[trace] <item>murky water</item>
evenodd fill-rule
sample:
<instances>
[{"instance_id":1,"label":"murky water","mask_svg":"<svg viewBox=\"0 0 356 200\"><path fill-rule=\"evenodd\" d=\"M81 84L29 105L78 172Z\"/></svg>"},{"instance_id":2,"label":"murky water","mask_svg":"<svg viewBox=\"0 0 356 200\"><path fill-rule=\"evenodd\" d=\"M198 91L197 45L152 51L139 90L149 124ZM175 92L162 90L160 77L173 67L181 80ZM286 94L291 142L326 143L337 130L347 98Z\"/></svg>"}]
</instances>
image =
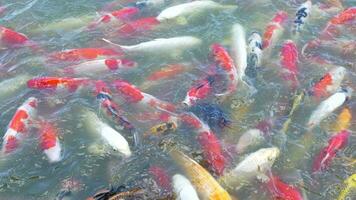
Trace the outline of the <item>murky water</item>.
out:
<instances>
[{"instance_id":1,"label":"murky water","mask_svg":"<svg viewBox=\"0 0 356 200\"><path fill-rule=\"evenodd\" d=\"M30 48L10 49L0 50L0 132L5 133L9 122L18 107L31 95L40 99L38 115L56 124L59 129L59 137L62 148L62 160L57 163L50 163L39 147L39 137L35 129L30 130L21 148L10 156L0 158L0 199L55 199L58 193L66 188L68 184L75 185L67 199L85 199L101 189L107 188L111 185L150 188L148 197L157 200L161 194L148 171L148 168L153 165L164 167L170 175L183 172L158 145L161 138L144 139L139 146L135 146L133 136L120 128L100 111L98 102L90 89L84 89L71 94L62 94L31 90L26 87L26 81L36 76L64 76L57 70L66 67L66 63L52 64L46 63L46 53L38 53ZM244 26L247 38L253 30L263 34L265 28L277 11L283 10L289 13L290 27L298 6L304 1L270 1L266 0L238 1L239 8L235 11L223 11L207 13L188 24L167 24L159 29L129 38L121 38L104 35L98 31L90 31L84 28L101 14L98 13L111 1L83 0L68 1L28 0L2 0L0 6L7 7L0 17L1 25L25 34L48 52L87 47L110 47L101 39L104 37L120 44L131 45L157 38L164 38L188 35L200 38L204 43L197 49L189 50L180 55L157 55L153 56L133 55L128 57L138 63L137 68L120 73L111 73L95 76L95 79L108 82L121 78L127 80L155 97L178 105L183 101L186 93L194 82L205 75L210 64L209 46L216 41L227 47L231 44L230 31L232 24L239 23ZM286 182L293 184L309 199L336 199L342 187L343 180L356 172L355 157L355 119L352 119L350 129L351 134L347 146L338 152L329 169L319 174L316 178L311 176L311 168L314 157L327 143L332 133L330 126L346 105L356 117L356 107L354 97L311 131L306 130L306 124L312 111L320 103L307 96L296 111L286 135L280 133L282 125L287 118L294 94L279 76L281 70L279 51L284 40L292 38L288 28L271 53L271 55L258 71L258 79L253 83L258 92L251 94L248 88L239 87L236 93L219 105L231 122L231 126L225 128L211 127L222 142L223 147L226 151L237 142L240 136L247 130L255 127L263 119L273 118L272 135L260 147L278 146L282 153L273 166L272 171ZM94 111L102 120L118 130L129 142L133 155L126 159L114 152L98 137L89 133L80 114L83 109ZM196 133L187 126L182 126L163 137L175 142L182 149L200 163L204 163L199 145L196 140ZM316 64L299 57L299 90L308 88L332 67L328 65ZM312 19L308 23L298 38L293 38L299 51L307 41L317 37L329 19L342 10L327 14L311 15ZM344 57L338 53L321 49L316 54L346 68L347 74L341 85L355 88L355 57ZM186 63L190 70L146 89L146 77L167 64ZM137 106L125 103L117 93L113 96L125 111L125 115L135 126L141 136L157 122L144 122L139 116L148 117L147 113ZM235 195L242 199L271 199L270 195L260 182L254 181L238 190L229 191L230 195ZM143 9L142 17L156 16L166 7L186 2L181 0L166 1L165 5L153 8ZM226 170L232 169L245 156L226 153L231 157ZM356 40L355 29L346 30L339 40ZM115 10L130 3L127 1L116 1L120 3L108 9ZM344 8L355 6L356 2L352 0L344 0L343 4ZM224 4L236 4L236 0L215 1ZM209 98L203 102L215 103L217 99ZM316 5L322 1L312 1ZM350 26L355 26L354 19Z\"/></svg>"}]
</instances>

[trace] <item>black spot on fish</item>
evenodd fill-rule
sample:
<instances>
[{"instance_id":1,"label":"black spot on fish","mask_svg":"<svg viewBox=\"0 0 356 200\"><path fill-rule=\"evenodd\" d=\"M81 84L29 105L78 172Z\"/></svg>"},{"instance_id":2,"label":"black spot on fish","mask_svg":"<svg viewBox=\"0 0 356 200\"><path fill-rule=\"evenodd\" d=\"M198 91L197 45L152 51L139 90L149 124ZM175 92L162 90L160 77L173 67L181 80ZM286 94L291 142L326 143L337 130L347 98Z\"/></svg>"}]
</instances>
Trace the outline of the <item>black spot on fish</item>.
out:
<instances>
[{"instance_id":1,"label":"black spot on fish","mask_svg":"<svg viewBox=\"0 0 356 200\"><path fill-rule=\"evenodd\" d=\"M231 122L228 118L228 117L224 112L218 105L214 104L205 103L201 103L194 106L190 109L194 114L209 125L212 129L219 128L221 129L227 127L231 124Z\"/></svg>"}]
</instances>

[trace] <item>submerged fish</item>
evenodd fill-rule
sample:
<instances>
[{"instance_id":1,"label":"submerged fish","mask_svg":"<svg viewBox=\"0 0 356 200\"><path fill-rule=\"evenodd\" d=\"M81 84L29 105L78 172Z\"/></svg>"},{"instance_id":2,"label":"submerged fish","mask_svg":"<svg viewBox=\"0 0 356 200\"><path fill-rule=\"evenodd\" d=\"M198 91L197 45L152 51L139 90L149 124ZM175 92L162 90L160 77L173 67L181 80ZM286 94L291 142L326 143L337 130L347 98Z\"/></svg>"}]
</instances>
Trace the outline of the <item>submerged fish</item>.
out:
<instances>
[{"instance_id":1,"label":"submerged fish","mask_svg":"<svg viewBox=\"0 0 356 200\"><path fill-rule=\"evenodd\" d=\"M37 114L38 99L34 98L35 97L30 97L17 109L8 126L8 128L4 136L3 135L2 153L4 154L8 154L15 151L21 144L21 142L30 128L31 121L33 124L33 121Z\"/></svg>"},{"instance_id":2,"label":"submerged fish","mask_svg":"<svg viewBox=\"0 0 356 200\"><path fill-rule=\"evenodd\" d=\"M229 200L231 199L230 195L224 190L208 171L207 171L195 161L182 152L174 148L169 150L169 154L184 171L190 181L196 189L199 195L202 200L216 200L220 199Z\"/></svg>"},{"instance_id":3,"label":"submerged fish","mask_svg":"<svg viewBox=\"0 0 356 200\"><path fill-rule=\"evenodd\" d=\"M324 97L337 91L337 90L340 86L343 79L346 73L346 69L345 68L340 66L341 67L336 67L332 69L323 76L319 81L315 83L310 92L316 97L319 98Z\"/></svg>"},{"instance_id":4,"label":"submerged fish","mask_svg":"<svg viewBox=\"0 0 356 200\"><path fill-rule=\"evenodd\" d=\"M132 54L136 54L141 55L141 54L160 55L176 55L180 54L184 51L190 50L198 47L202 44L201 40L195 37L189 36L180 36L182 37L164 38L154 39L154 40L137 44L138 45L127 46L116 44L111 42L111 41L104 39L103 40L108 43L112 45L117 47L119 51L120 50L126 53Z\"/></svg>"},{"instance_id":5,"label":"submerged fish","mask_svg":"<svg viewBox=\"0 0 356 200\"><path fill-rule=\"evenodd\" d=\"M321 103L312 113L307 124L307 128L312 128L317 125L325 118L330 115L333 111L342 105L350 98L351 98L352 90L351 88L347 88L337 92L322 102Z\"/></svg>"},{"instance_id":6,"label":"submerged fish","mask_svg":"<svg viewBox=\"0 0 356 200\"><path fill-rule=\"evenodd\" d=\"M99 59L105 57L120 57L124 54L122 53L111 49L105 48L80 48L78 49L74 49L66 50L58 52L55 52L48 55L48 61L51 62L76 62L84 60L92 60Z\"/></svg>"},{"instance_id":7,"label":"submerged fish","mask_svg":"<svg viewBox=\"0 0 356 200\"><path fill-rule=\"evenodd\" d=\"M255 78L257 75L257 68L260 67L261 63L262 55L262 39L260 35L256 32L253 32L248 39L247 50L248 56L247 58L247 62L246 75L250 77L251 78Z\"/></svg>"},{"instance_id":8,"label":"submerged fish","mask_svg":"<svg viewBox=\"0 0 356 200\"><path fill-rule=\"evenodd\" d=\"M303 200L302 194L300 192L297 188L293 186L283 182L279 177L275 176L272 175L269 180L266 184L266 186L269 191L274 199L293 200Z\"/></svg>"},{"instance_id":9,"label":"submerged fish","mask_svg":"<svg viewBox=\"0 0 356 200\"><path fill-rule=\"evenodd\" d=\"M286 21L288 19L288 15L287 13L283 11L278 11L280 12L277 12L272 20L267 26L263 35L263 43L262 47L265 52L266 49L270 49L273 48L276 44L276 43L280 38L284 30L283 25Z\"/></svg>"},{"instance_id":10,"label":"submerged fish","mask_svg":"<svg viewBox=\"0 0 356 200\"><path fill-rule=\"evenodd\" d=\"M5 80L2 80L0 83L0 102L3 104L5 104L6 100L7 100L13 97L18 97L19 93L20 93L21 89L26 88L27 81L31 79L31 76L28 74L20 74L18 75L13 77Z\"/></svg>"},{"instance_id":11,"label":"submerged fish","mask_svg":"<svg viewBox=\"0 0 356 200\"><path fill-rule=\"evenodd\" d=\"M292 40L288 40L283 43L280 54L281 58L281 61L282 71L281 75L284 80L289 82L290 85L292 90L294 90L299 86L299 82L297 76L299 72L298 67L298 50L296 45Z\"/></svg>"},{"instance_id":12,"label":"submerged fish","mask_svg":"<svg viewBox=\"0 0 356 200\"><path fill-rule=\"evenodd\" d=\"M177 197L176 196L176 200L200 200L196 191L189 180L187 178L180 174L176 174L172 177L173 187L174 191Z\"/></svg>"},{"instance_id":13,"label":"submerged fish","mask_svg":"<svg viewBox=\"0 0 356 200\"><path fill-rule=\"evenodd\" d=\"M307 22L310 17L310 15L309 17L312 7L312 2L309 0L306 1L306 2L301 5L298 9L296 13L296 17L293 23L294 23L293 32L295 34L299 34L302 30L304 26Z\"/></svg>"},{"instance_id":14,"label":"submerged fish","mask_svg":"<svg viewBox=\"0 0 356 200\"><path fill-rule=\"evenodd\" d=\"M193 105L197 103L200 100L202 100L208 97L212 92L212 87L215 80L214 76L210 75L208 75L208 76L202 79L197 80L193 85L188 91L185 98L182 103L184 105L188 107Z\"/></svg>"},{"instance_id":15,"label":"submerged fish","mask_svg":"<svg viewBox=\"0 0 356 200\"><path fill-rule=\"evenodd\" d=\"M271 168L275 161L280 155L280 150L274 146L269 148L262 148L246 156L246 158L241 161L235 168L228 172L223 175L219 180L224 185L232 188L236 188L244 184L247 184L257 178L263 181L269 180L266 174Z\"/></svg>"},{"instance_id":16,"label":"submerged fish","mask_svg":"<svg viewBox=\"0 0 356 200\"><path fill-rule=\"evenodd\" d=\"M336 155L337 151L339 151L344 148L347 144L350 134L348 131L344 130L339 133L331 137L328 142L328 145L320 151L320 152L315 158L313 163L312 170L313 173L323 171L327 169Z\"/></svg>"},{"instance_id":17,"label":"submerged fish","mask_svg":"<svg viewBox=\"0 0 356 200\"><path fill-rule=\"evenodd\" d=\"M21 33L15 31L11 29L7 28L3 26L0 26L0 47L15 48L17 47L30 46L34 47L35 44L25 35Z\"/></svg>"},{"instance_id":18,"label":"submerged fish","mask_svg":"<svg viewBox=\"0 0 356 200\"><path fill-rule=\"evenodd\" d=\"M249 129L249 130L242 134L239 139L237 143L235 148L237 153L239 154L243 154L249 148L257 146L261 144L265 139L264 134L261 130L257 129Z\"/></svg>"},{"instance_id":19,"label":"submerged fish","mask_svg":"<svg viewBox=\"0 0 356 200\"><path fill-rule=\"evenodd\" d=\"M40 140L40 146L43 151L47 157L49 161L49 162L53 163L54 162L58 162L62 159L61 154L61 146L58 137L58 130L54 125L49 122L45 121L41 121L43 122L40 122L39 130Z\"/></svg>"},{"instance_id":20,"label":"submerged fish","mask_svg":"<svg viewBox=\"0 0 356 200\"><path fill-rule=\"evenodd\" d=\"M237 69L239 80L244 83L245 75L245 71L247 67L247 49L245 31L242 25L240 24L234 24L232 28L232 51L235 64L235 66Z\"/></svg>"},{"instance_id":21,"label":"submerged fish","mask_svg":"<svg viewBox=\"0 0 356 200\"><path fill-rule=\"evenodd\" d=\"M43 90L52 90L56 91L57 90L61 90L65 89L67 91L71 92L75 92L79 87L87 85L90 81L89 79L85 78L79 78L59 77L37 77L39 78L34 78L28 81L27 83L27 87L32 89Z\"/></svg>"},{"instance_id":22,"label":"submerged fish","mask_svg":"<svg viewBox=\"0 0 356 200\"><path fill-rule=\"evenodd\" d=\"M332 132L337 133L343 130L347 130L350 126L350 123L352 119L352 114L349 108L345 107L338 116L338 117L334 124L331 126Z\"/></svg>"},{"instance_id":23,"label":"submerged fish","mask_svg":"<svg viewBox=\"0 0 356 200\"><path fill-rule=\"evenodd\" d=\"M181 4L166 8L157 16L157 20L161 21L162 22L170 20L185 20L193 17L199 15L217 10L231 9L235 9L238 7L234 5L223 5L210 0L206 0L204 1L195 1Z\"/></svg>"},{"instance_id":24,"label":"submerged fish","mask_svg":"<svg viewBox=\"0 0 356 200\"><path fill-rule=\"evenodd\" d=\"M126 157L130 157L132 153L130 149L129 145L126 139L118 132L105 123L100 120L96 114L90 111L85 109L82 113L82 118L83 116L85 126L90 133L101 136L112 148L120 153Z\"/></svg>"}]
</instances>

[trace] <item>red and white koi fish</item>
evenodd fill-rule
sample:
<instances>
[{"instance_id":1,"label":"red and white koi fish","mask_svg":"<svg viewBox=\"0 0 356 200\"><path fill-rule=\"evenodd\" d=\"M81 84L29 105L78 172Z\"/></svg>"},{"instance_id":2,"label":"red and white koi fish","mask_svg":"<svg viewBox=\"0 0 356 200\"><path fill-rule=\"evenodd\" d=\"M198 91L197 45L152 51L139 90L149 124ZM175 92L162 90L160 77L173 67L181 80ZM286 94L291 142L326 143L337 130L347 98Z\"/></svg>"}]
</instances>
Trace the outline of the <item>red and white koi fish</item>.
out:
<instances>
[{"instance_id":1,"label":"red and white koi fish","mask_svg":"<svg viewBox=\"0 0 356 200\"><path fill-rule=\"evenodd\" d=\"M242 25L238 24L234 24L232 28L232 48L233 56L235 63L235 67L237 68L238 76L240 81L244 82L245 75L245 71L247 67L247 47L246 40L245 31Z\"/></svg>"},{"instance_id":2,"label":"red and white koi fish","mask_svg":"<svg viewBox=\"0 0 356 200\"><path fill-rule=\"evenodd\" d=\"M72 49L53 53L48 56L48 61L51 62L75 62L83 60L93 60L98 59L104 57L119 57L123 56L123 53L111 49L103 48L82 48L78 49Z\"/></svg>"},{"instance_id":3,"label":"red and white koi fish","mask_svg":"<svg viewBox=\"0 0 356 200\"><path fill-rule=\"evenodd\" d=\"M173 112L177 109L176 108L173 104L160 100L153 96L149 94L143 92L138 89L138 88L126 81L120 80L116 80L112 84L115 89L122 95L125 100L131 103L139 103L160 110L169 112Z\"/></svg>"},{"instance_id":4,"label":"red and white koi fish","mask_svg":"<svg viewBox=\"0 0 356 200\"><path fill-rule=\"evenodd\" d=\"M319 81L314 84L310 91L313 95L314 96L318 98L324 97L333 93L337 91L337 90L340 86L343 79L346 73L346 69L343 67L339 66L332 69L323 76Z\"/></svg>"},{"instance_id":5,"label":"red and white koi fish","mask_svg":"<svg viewBox=\"0 0 356 200\"><path fill-rule=\"evenodd\" d=\"M101 81L96 81L95 84L96 89L95 93L96 97L100 102L101 107L109 116L113 117L116 122L121 126L127 130L133 130L134 126L123 116L121 108L112 100L112 97L111 92L109 88L105 82Z\"/></svg>"},{"instance_id":6,"label":"red and white koi fish","mask_svg":"<svg viewBox=\"0 0 356 200\"><path fill-rule=\"evenodd\" d=\"M325 148L323 148L314 160L312 169L313 173L322 171L328 168L330 165L333 159L336 155L337 151L339 151L344 148L347 144L350 133L346 130L342 131L336 135L335 135L329 139L328 144Z\"/></svg>"},{"instance_id":7,"label":"red and white koi fish","mask_svg":"<svg viewBox=\"0 0 356 200\"><path fill-rule=\"evenodd\" d=\"M139 14L140 10L138 7L125 7L123 8L104 15L100 17L100 19L88 25L89 30L90 29L98 28L109 27L107 26L113 27L122 25L125 21L127 21L131 19Z\"/></svg>"},{"instance_id":8,"label":"red and white koi fish","mask_svg":"<svg viewBox=\"0 0 356 200\"><path fill-rule=\"evenodd\" d=\"M297 77L299 71L297 66L298 60L298 50L296 45L292 40L288 40L283 43L280 54L281 58L281 65L283 69L282 76L283 79L291 82L291 87L293 90L296 89L299 84Z\"/></svg>"},{"instance_id":9,"label":"red and white koi fish","mask_svg":"<svg viewBox=\"0 0 356 200\"><path fill-rule=\"evenodd\" d=\"M348 88L344 89L340 90L342 91L337 92L322 102L321 103L313 112L310 117L308 122L307 125L308 128L312 128L317 125L325 118L328 116L335 110L342 105L350 98L351 98L352 93L352 89L351 88Z\"/></svg>"},{"instance_id":10,"label":"red and white koi fish","mask_svg":"<svg viewBox=\"0 0 356 200\"><path fill-rule=\"evenodd\" d=\"M293 31L293 34L299 34L302 30L304 26L307 22L311 11L312 6L312 2L309 0L306 1L306 2L301 5L298 9L296 13L296 17L293 23L294 23Z\"/></svg>"},{"instance_id":11,"label":"red and white koi fish","mask_svg":"<svg viewBox=\"0 0 356 200\"><path fill-rule=\"evenodd\" d=\"M184 176L180 174L175 174L172 178L174 192L176 195L176 199L179 200L199 200L199 198L197 192L191 182Z\"/></svg>"},{"instance_id":12,"label":"red and white koi fish","mask_svg":"<svg viewBox=\"0 0 356 200\"><path fill-rule=\"evenodd\" d=\"M224 47L219 44L216 43L211 45L211 53L213 57L216 64L227 74L228 78L228 87L226 92L220 94L216 94L216 96L223 96L230 95L234 92L236 91L239 78L239 76L237 72L237 68L234 64L233 60L225 49Z\"/></svg>"},{"instance_id":13,"label":"red and white koi fish","mask_svg":"<svg viewBox=\"0 0 356 200\"><path fill-rule=\"evenodd\" d=\"M97 75L106 72L116 71L120 70L129 69L133 68L137 66L137 63L134 61L126 59L102 59L100 60L93 60L70 66L64 69L64 72L71 74L82 75Z\"/></svg>"},{"instance_id":14,"label":"red and white koi fish","mask_svg":"<svg viewBox=\"0 0 356 200\"><path fill-rule=\"evenodd\" d=\"M278 11L272 20L267 26L263 35L263 46L262 44L263 50L274 48L273 47L282 35L284 30L283 25L287 20L288 19L288 15L287 13L283 11Z\"/></svg>"},{"instance_id":15,"label":"red and white koi fish","mask_svg":"<svg viewBox=\"0 0 356 200\"><path fill-rule=\"evenodd\" d=\"M58 131L56 127L52 124L48 122L44 121L40 123L39 131L40 139L40 146L43 151L46 155L50 163L56 162L59 162L61 159L61 146L59 142L58 135Z\"/></svg>"},{"instance_id":16,"label":"red and white koi fish","mask_svg":"<svg viewBox=\"0 0 356 200\"><path fill-rule=\"evenodd\" d=\"M79 87L84 86L90 82L90 80L86 78L78 78L58 77L40 77L38 78L34 78L28 81L27 84L28 88L40 90L47 90L45 89L54 90L58 90L65 89L69 91L70 92L75 92Z\"/></svg>"},{"instance_id":17,"label":"red and white koi fish","mask_svg":"<svg viewBox=\"0 0 356 200\"><path fill-rule=\"evenodd\" d=\"M210 167L212 171L218 175L222 175L226 166L226 161L223 152L221 144L219 140L214 133L210 130L209 126L202 121L196 116L192 113L185 113L181 115L180 114L180 119L185 123L193 127L198 134L197 138L203 152L203 156L206 160Z\"/></svg>"},{"instance_id":18,"label":"red and white koi fish","mask_svg":"<svg viewBox=\"0 0 356 200\"><path fill-rule=\"evenodd\" d=\"M32 41L25 35L21 33L15 31L11 29L1 26L0 27L0 46L3 47L12 48L16 48L20 47L27 46L35 48L36 46L33 41Z\"/></svg>"},{"instance_id":19,"label":"red and white koi fish","mask_svg":"<svg viewBox=\"0 0 356 200\"><path fill-rule=\"evenodd\" d=\"M189 107L193 105L199 100L201 100L207 98L212 91L212 86L215 80L214 76L210 75L209 75L203 79L198 80L196 84L195 82L192 87L189 89L183 102L182 101L183 105L184 105Z\"/></svg>"},{"instance_id":20,"label":"red and white koi fish","mask_svg":"<svg viewBox=\"0 0 356 200\"><path fill-rule=\"evenodd\" d=\"M148 18L143 18L132 21L126 22L115 31L119 37L124 37L133 36L139 34L146 33L155 29L161 23L154 17L146 17Z\"/></svg>"},{"instance_id":21,"label":"red and white koi fish","mask_svg":"<svg viewBox=\"0 0 356 200\"><path fill-rule=\"evenodd\" d=\"M172 188L171 181L170 183L170 178L167 173L166 170L161 167L157 166L151 166L148 171L153 177L155 181L159 186L162 189L166 191L170 191Z\"/></svg>"},{"instance_id":22,"label":"red and white koi fish","mask_svg":"<svg viewBox=\"0 0 356 200\"><path fill-rule=\"evenodd\" d=\"M16 150L19 146L24 136L29 129L30 127L30 122L36 117L37 111L38 100L33 97L31 97L25 101L17 110L14 115L9 124L8 127L7 131L3 137L4 141L2 147L2 153L7 154L12 152Z\"/></svg>"},{"instance_id":23,"label":"red and white koi fish","mask_svg":"<svg viewBox=\"0 0 356 200\"><path fill-rule=\"evenodd\" d=\"M282 181L278 176L274 176L272 175L269 179L269 181L265 184L268 190L271 194L273 199L293 200L303 200L302 194L300 192L297 188Z\"/></svg>"}]
</instances>

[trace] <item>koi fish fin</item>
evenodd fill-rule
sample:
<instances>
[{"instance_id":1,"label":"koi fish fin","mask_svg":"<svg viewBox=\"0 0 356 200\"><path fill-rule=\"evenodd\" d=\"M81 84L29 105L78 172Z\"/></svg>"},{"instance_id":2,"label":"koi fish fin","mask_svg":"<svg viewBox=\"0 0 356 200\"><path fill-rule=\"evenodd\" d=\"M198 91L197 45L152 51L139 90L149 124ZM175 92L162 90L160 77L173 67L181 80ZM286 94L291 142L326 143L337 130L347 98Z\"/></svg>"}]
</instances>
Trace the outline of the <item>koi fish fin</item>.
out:
<instances>
[{"instance_id":1,"label":"koi fish fin","mask_svg":"<svg viewBox=\"0 0 356 200\"><path fill-rule=\"evenodd\" d=\"M118 47L119 50L123 52L129 47L125 46L111 42L110 40L103 38L102 39L103 41L111 45Z\"/></svg>"}]
</instances>

